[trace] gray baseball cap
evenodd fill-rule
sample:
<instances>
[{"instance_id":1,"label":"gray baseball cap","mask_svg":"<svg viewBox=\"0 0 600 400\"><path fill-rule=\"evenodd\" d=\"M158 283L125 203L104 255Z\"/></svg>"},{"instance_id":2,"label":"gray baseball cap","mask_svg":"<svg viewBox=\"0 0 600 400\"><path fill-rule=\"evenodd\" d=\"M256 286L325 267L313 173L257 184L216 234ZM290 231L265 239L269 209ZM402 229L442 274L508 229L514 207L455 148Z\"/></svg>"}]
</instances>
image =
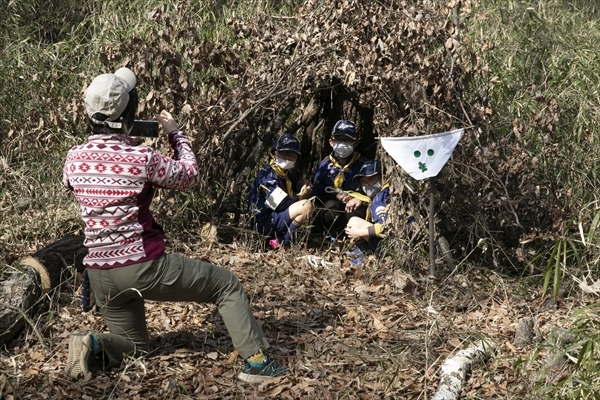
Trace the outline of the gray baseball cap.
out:
<instances>
[{"instance_id":1,"label":"gray baseball cap","mask_svg":"<svg viewBox=\"0 0 600 400\"><path fill-rule=\"evenodd\" d=\"M129 69L124 67L119 69L113 74L101 74L94 79L85 92L85 103L87 115L94 124L106 125L112 128L121 128L121 122L115 122L121 115L125 109L129 101L129 92L134 89L137 81L135 74ZM96 113L104 114L108 117L105 121L100 121L93 118Z\"/></svg>"}]
</instances>

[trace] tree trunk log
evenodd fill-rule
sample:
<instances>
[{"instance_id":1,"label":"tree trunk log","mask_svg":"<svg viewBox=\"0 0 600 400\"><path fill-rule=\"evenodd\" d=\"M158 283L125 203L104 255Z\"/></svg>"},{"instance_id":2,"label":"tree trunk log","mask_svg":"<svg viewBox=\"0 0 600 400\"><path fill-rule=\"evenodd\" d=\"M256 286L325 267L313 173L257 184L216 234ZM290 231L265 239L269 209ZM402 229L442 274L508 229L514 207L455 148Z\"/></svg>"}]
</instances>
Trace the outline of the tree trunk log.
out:
<instances>
[{"instance_id":1,"label":"tree trunk log","mask_svg":"<svg viewBox=\"0 0 600 400\"><path fill-rule=\"evenodd\" d=\"M72 277L72 271L70 267L74 266L77 271L83 271L83 258L88 253L83 244L84 237L71 235L63 238L37 251L33 256L20 259L17 263L23 270L15 268L14 271L3 276L0 282L0 346L16 336L24 327L28 316L34 315L44 294L52 290Z\"/></svg>"},{"instance_id":2,"label":"tree trunk log","mask_svg":"<svg viewBox=\"0 0 600 400\"><path fill-rule=\"evenodd\" d=\"M441 367L441 379L440 384L436 393L431 400L453 400L458 399L462 390L464 382L471 369L473 363L487 358L493 354L495 350L495 344L488 341L482 340L477 346L471 347L460 351L454 356L446 360Z\"/></svg>"},{"instance_id":3,"label":"tree trunk log","mask_svg":"<svg viewBox=\"0 0 600 400\"><path fill-rule=\"evenodd\" d=\"M24 327L26 321L23 314L31 314L42 294L41 285L41 280L39 275L33 268L26 268L24 272L16 270L8 275L7 279L0 281L0 346L1 346L18 334Z\"/></svg>"}]
</instances>

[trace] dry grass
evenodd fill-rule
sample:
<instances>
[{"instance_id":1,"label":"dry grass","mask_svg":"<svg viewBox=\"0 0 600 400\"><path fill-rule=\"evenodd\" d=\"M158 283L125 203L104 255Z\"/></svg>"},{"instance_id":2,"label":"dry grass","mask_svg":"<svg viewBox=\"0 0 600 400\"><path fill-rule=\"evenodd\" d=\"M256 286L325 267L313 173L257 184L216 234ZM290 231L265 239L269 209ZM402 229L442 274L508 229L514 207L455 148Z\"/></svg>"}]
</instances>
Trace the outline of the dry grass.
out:
<instances>
[{"instance_id":1,"label":"dry grass","mask_svg":"<svg viewBox=\"0 0 600 400\"><path fill-rule=\"evenodd\" d=\"M120 371L98 377L85 386L62 375L68 332L76 328L104 329L99 315L80 313L75 281L42 300L45 311L33 319L50 353L29 329L1 352L0 395L16 398L70 397L114 398L253 398L260 396L307 398L424 398L434 393L440 361L481 334L494 338L500 346L495 360L472 373L465 398L597 398L597 324L594 307L578 309L594 301L594 294L582 294L570 277L596 281L598 257L598 140L600 62L597 47L600 37L598 6L594 0L544 1L489 0L474 8L462 32L489 69L475 76L469 94L494 107L493 121L461 148L442 181L438 226L456 234L454 251L461 255L457 269L440 267L441 281L431 282L424 278L427 268L426 228L423 224L413 237L402 230L387 241L388 257L363 269L351 267L325 242L317 254L341 266L313 268L295 257L316 251L299 247L285 253L264 252L264 244L248 238L228 245L196 241L201 225L210 219L215 199L206 197L206 187L171 198L157 215L169 234L169 249L229 267L243 280L256 312L279 355L292 367L292 377L256 389L234 383L237 366L227 360L232 349L223 325L211 307L188 304L152 304L148 311L150 329L160 347L149 359L129 360ZM233 44L233 32L225 21L271 11L281 22L297 2L204 1L192 19L173 12L188 3L139 1L133 2L91 2L81 6L72 1L56 1L42 9L29 2L9 2L9 18L0 21L0 164L0 257L3 270L10 270L14 260L81 228L77 205L60 183L63 158L68 148L86 137L81 105L75 101L90 76L129 55L123 38L144 40L169 18L173 32L186 32L196 47L208 40ZM563 352L573 356L561 371L548 371L543 380L535 379L551 346L547 335L553 323L577 332L581 339ZM222 68L189 75L194 97L204 95L211 84L235 88L241 80ZM426 189L408 181L395 208L399 222L408 207L419 213L426 201ZM510 343L518 320L534 316L540 332L528 348L515 348ZM545 218L546 225L531 223L532 229L524 233L511 226L515 216L510 204L533 199L520 218ZM552 309L545 308L550 300L541 294L544 272L549 273L547 285L563 295ZM416 290L406 292L395 283L401 271L414 275ZM150 88L156 76L168 76L151 63L142 78ZM497 272L508 269L526 273L518 280ZM173 49L185 52L186 40L173 40ZM473 216L473 197L485 212ZM459 191L461 182L472 184L470 190ZM160 22L152 19L153 9L161 16ZM240 48L239 61L249 56ZM504 238L518 244L513 249ZM498 216L498 227L489 223Z\"/></svg>"}]
</instances>

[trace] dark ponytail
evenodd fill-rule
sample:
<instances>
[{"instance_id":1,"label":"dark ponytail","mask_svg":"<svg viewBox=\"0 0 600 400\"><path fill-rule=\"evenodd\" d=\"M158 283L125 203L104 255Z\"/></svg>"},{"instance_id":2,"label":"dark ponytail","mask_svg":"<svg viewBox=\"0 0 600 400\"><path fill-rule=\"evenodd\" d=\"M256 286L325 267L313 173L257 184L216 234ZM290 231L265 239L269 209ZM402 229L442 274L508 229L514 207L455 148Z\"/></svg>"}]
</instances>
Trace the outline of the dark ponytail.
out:
<instances>
[{"instance_id":1,"label":"dark ponytail","mask_svg":"<svg viewBox=\"0 0 600 400\"><path fill-rule=\"evenodd\" d=\"M137 111L139 100L136 89L134 88L129 93L129 100L122 114L115 122L125 122L130 129L133 126ZM93 135L105 135L115 133L119 134L123 132L122 128L112 128L108 126L99 124L94 124L88 117L88 121L92 129ZM92 114L92 118L99 121L104 121L109 117L101 113Z\"/></svg>"},{"instance_id":2,"label":"dark ponytail","mask_svg":"<svg viewBox=\"0 0 600 400\"><path fill-rule=\"evenodd\" d=\"M134 121L136 117L139 101L137 91L134 87L129 93L129 100L125 109L120 117L124 121L126 122L129 128L133 127Z\"/></svg>"}]
</instances>

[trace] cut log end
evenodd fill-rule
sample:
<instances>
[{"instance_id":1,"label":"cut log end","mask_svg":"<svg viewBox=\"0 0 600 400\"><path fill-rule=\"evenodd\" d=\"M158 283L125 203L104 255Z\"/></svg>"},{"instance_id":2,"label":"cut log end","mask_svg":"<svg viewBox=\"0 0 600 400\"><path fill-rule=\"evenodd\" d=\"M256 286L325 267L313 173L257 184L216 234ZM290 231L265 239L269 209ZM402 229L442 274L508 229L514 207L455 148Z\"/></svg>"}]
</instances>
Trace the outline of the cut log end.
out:
<instances>
[{"instance_id":1,"label":"cut log end","mask_svg":"<svg viewBox=\"0 0 600 400\"><path fill-rule=\"evenodd\" d=\"M18 261L18 264L22 265L22 266L31 268L37 272L40 278L40 287L43 293L48 293L53 287L51 278L49 273L47 269L40 261L33 257L27 257Z\"/></svg>"},{"instance_id":2,"label":"cut log end","mask_svg":"<svg viewBox=\"0 0 600 400\"><path fill-rule=\"evenodd\" d=\"M17 336L24 327L29 317L34 314L39 307L34 306L39 303L44 294L59 286L63 282L71 278L73 267L78 271L83 271L83 259L87 253L87 248L83 246L84 236L69 235L37 251L33 256L21 258L18 262L19 268L14 268L14 272L5 274L0 281L0 346Z\"/></svg>"}]
</instances>

